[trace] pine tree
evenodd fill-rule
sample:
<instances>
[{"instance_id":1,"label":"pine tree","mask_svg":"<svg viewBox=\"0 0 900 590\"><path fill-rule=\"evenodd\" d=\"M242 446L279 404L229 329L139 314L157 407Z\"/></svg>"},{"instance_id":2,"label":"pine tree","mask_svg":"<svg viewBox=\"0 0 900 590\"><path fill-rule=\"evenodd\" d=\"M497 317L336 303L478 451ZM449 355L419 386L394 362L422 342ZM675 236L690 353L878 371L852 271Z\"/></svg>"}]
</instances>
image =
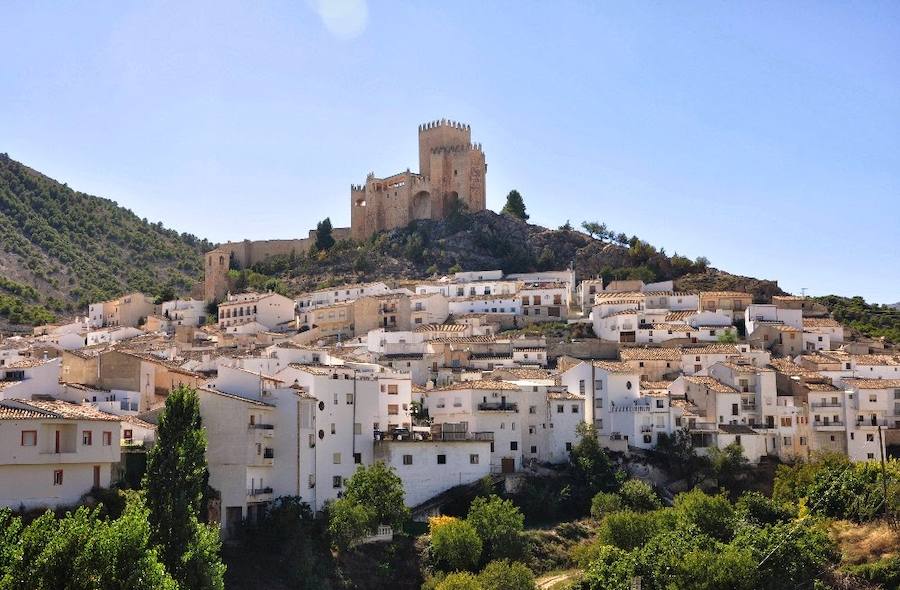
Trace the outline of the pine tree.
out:
<instances>
[{"instance_id":1,"label":"pine tree","mask_svg":"<svg viewBox=\"0 0 900 590\"><path fill-rule=\"evenodd\" d=\"M157 442L149 454L143 485L145 491L151 529L151 541L160 547L160 557L167 570L181 587L202 590L223 589L224 568L218 555L219 543L217 530L200 522L200 513L206 481L206 436L201 426L198 397L195 390L182 386L170 392L157 428Z\"/></svg>"},{"instance_id":2,"label":"pine tree","mask_svg":"<svg viewBox=\"0 0 900 590\"><path fill-rule=\"evenodd\" d=\"M316 241L315 243L316 249L320 251L327 250L333 246L335 242L332 233L333 227L330 218L326 218L317 224L316 233Z\"/></svg>"},{"instance_id":3,"label":"pine tree","mask_svg":"<svg viewBox=\"0 0 900 590\"><path fill-rule=\"evenodd\" d=\"M521 195L517 190L513 189L508 193L506 203L501 212L511 215L525 221L529 219L523 199Z\"/></svg>"}]
</instances>

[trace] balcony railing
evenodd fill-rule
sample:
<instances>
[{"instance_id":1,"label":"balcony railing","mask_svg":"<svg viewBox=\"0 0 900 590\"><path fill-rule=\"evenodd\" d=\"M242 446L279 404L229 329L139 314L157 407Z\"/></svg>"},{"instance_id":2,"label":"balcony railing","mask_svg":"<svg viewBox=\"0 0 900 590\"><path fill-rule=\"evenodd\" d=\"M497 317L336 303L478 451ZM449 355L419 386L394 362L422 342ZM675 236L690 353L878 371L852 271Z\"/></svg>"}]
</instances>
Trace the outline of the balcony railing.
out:
<instances>
[{"instance_id":1,"label":"balcony railing","mask_svg":"<svg viewBox=\"0 0 900 590\"><path fill-rule=\"evenodd\" d=\"M742 402L741 405L741 409L744 410L756 410L757 406L755 402L749 403L751 402Z\"/></svg>"},{"instance_id":2,"label":"balcony railing","mask_svg":"<svg viewBox=\"0 0 900 590\"><path fill-rule=\"evenodd\" d=\"M843 421L833 420L829 421L814 421L814 427L831 427L829 426L841 427L845 425Z\"/></svg>"},{"instance_id":3,"label":"balcony railing","mask_svg":"<svg viewBox=\"0 0 900 590\"><path fill-rule=\"evenodd\" d=\"M488 402L484 403L479 403L477 407L479 411L503 411L518 412L518 403L500 402Z\"/></svg>"},{"instance_id":4,"label":"balcony railing","mask_svg":"<svg viewBox=\"0 0 900 590\"><path fill-rule=\"evenodd\" d=\"M839 401L821 401L817 402L813 402L810 407L817 408L830 408L841 407L842 403Z\"/></svg>"},{"instance_id":5,"label":"balcony railing","mask_svg":"<svg viewBox=\"0 0 900 590\"><path fill-rule=\"evenodd\" d=\"M257 497L265 495L269 495L273 494L273 488L269 487L264 487L262 488L252 488L247 491L247 495L250 497Z\"/></svg>"},{"instance_id":6,"label":"balcony railing","mask_svg":"<svg viewBox=\"0 0 900 590\"><path fill-rule=\"evenodd\" d=\"M253 423L252 423L247 426L252 429L269 430L273 430L275 425L271 424Z\"/></svg>"},{"instance_id":7,"label":"balcony railing","mask_svg":"<svg viewBox=\"0 0 900 590\"><path fill-rule=\"evenodd\" d=\"M646 433L654 431L653 430L653 426L651 425L643 425L639 428L642 433Z\"/></svg>"}]
</instances>

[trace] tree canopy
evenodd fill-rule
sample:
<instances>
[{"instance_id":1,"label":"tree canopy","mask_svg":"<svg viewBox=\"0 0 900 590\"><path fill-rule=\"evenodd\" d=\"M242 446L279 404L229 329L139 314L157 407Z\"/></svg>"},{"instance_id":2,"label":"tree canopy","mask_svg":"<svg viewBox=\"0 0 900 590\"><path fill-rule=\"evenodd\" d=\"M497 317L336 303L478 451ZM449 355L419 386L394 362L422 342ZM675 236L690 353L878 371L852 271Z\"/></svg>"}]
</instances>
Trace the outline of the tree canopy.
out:
<instances>
[{"instance_id":1,"label":"tree canopy","mask_svg":"<svg viewBox=\"0 0 900 590\"><path fill-rule=\"evenodd\" d=\"M148 456L146 473L143 482L149 513L151 540L160 547L162 561L171 575L183 586L200 590L223 588L224 567L219 558L219 535L217 527L209 527L201 522L201 509L207 480L206 437L201 425L198 396L195 390L181 385L168 395L157 429L157 441Z\"/></svg>"},{"instance_id":2,"label":"tree canopy","mask_svg":"<svg viewBox=\"0 0 900 590\"><path fill-rule=\"evenodd\" d=\"M508 193L505 204L501 212L518 218L524 221L528 220L529 216L526 212L526 208L522 196L517 190L513 189Z\"/></svg>"}]
</instances>

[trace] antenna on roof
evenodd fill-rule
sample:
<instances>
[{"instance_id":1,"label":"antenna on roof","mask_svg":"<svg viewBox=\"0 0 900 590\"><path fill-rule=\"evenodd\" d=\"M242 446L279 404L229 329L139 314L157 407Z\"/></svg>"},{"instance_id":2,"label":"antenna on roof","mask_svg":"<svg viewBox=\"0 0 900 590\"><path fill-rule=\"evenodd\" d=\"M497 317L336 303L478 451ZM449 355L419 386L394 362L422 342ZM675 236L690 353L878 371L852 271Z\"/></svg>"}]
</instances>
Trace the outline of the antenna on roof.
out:
<instances>
[{"instance_id":1,"label":"antenna on roof","mask_svg":"<svg viewBox=\"0 0 900 590\"><path fill-rule=\"evenodd\" d=\"M801 288L801 295L804 297L806 297L806 294L807 288L803 287L805 288Z\"/></svg>"}]
</instances>

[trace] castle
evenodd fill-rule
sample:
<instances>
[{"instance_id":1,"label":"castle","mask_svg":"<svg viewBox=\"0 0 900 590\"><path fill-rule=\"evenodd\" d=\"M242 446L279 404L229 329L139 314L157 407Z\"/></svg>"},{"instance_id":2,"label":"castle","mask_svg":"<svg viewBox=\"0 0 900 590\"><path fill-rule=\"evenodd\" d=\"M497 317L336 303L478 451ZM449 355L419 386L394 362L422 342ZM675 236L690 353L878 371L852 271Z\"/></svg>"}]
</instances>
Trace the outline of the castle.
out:
<instances>
[{"instance_id":1,"label":"castle","mask_svg":"<svg viewBox=\"0 0 900 590\"><path fill-rule=\"evenodd\" d=\"M377 232L405 226L416 219L443 219L456 200L464 203L472 212L485 210L485 176L487 168L481 145L471 143L471 129L469 125L443 119L419 125L419 173L405 171L386 178L377 178L370 172L365 185L351 185L351 228L334 228L332 236L337 240L349 238L363 240ZM240 268L247 268L274 255L304 254L315 242L315 230L311 230L307 238L288 240L273 240L228 242L205 254L203 294L205 301L223 301L228 288L227 273L233 262Z\"/></svg>"},{"instance_id":2,"label":"castle","mask_svg":"<svg viewBox=\"0 0 900 590\"><path fill-rule=\"evenodd\" d=\"M409 170L384 178L376 178L372 172L367 177L365 185L351 185L351 236L355 239L364 239L377 232L405 226L416 219L443 219L456 199L467 205L470 211L485 210L485 176L487 168L481 145L471 143L471 129L469 125L444 119L419 126L419 173L414 173Z\"/></svg>"}]
</instances>

